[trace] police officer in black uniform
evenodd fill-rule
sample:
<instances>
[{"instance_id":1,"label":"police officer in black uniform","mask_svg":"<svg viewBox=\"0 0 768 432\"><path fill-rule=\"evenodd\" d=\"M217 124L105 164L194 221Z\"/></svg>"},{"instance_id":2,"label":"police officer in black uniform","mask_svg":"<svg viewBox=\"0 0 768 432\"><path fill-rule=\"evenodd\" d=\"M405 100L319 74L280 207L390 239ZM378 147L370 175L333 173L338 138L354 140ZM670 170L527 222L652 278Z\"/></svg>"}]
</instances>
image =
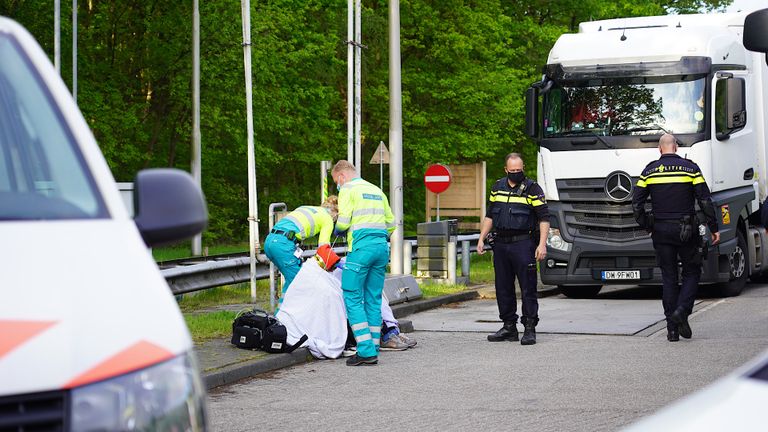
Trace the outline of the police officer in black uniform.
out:
<instances>
[{"instance_id":1,"label":"police officer in black uniform","mask_svg":"<svg viewBox=\"0 0 768 432\"><path fill-rule=\"evenodd\" d=\"M718 243L720 238L714 206L711 200L710 191L698 166L693 162L677 155L677 141L672 134L664 134L659 141L660 159L649 163L643 171L637 183L632 205L635 219L640 226L652 232L652 240L662 274L663 291L662 298L668 333L667 337L670 342L679 341L679 335L689 339L693 334L687 319L692 311L701 273L702 253L700 249L701 239L699 235L694 203L695 198L706 218L706 223L712 235L712 244ZM678 256L682 266L682 286L678 286ZM649 215L645 210L645 202L650 194L652 211Z\"/></svg>"},{"instance_id":2,"label":"police officer in black uniform","mask_svg":"<svg viewBox=\"0 0 768 432\"><path fill-rule=\"evenodd\" d=\"M496 294L500 320L504 323L502 328L488 337L488 341L520 341L522 345L531 345L536 343L535 328L538 322L537 277L536 261L542 261L546 255L546 240L549 228L548 211L542 188L534 181L526 178L523 171L524 163L519 153L509 153L505 159L505 170L507 174L493 185L486 214L481 226L480 238L477 247L477 252L483 255L486 236L493 230L495 235L493 244ZM518 317L515 287L515 277L520 285L522 296L522 322L525 329L521 340L516 327Z\"/></svg>"}]
</instances>

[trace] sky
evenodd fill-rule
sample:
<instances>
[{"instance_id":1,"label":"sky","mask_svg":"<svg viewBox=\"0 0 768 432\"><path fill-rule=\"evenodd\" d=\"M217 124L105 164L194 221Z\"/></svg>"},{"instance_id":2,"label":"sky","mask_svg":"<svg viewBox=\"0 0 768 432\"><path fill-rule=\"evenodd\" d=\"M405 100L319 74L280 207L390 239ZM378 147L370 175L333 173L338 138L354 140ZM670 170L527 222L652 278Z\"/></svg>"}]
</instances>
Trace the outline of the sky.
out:
<instances>
[{"instance_id":1,"label":"sky","mask_svg":"<svg viewBox=\"0 0 768 432\"><path fill-rule=\"evenodd\" d=\"M728 7L726 9L727 12L736 12L740 10L744 12L754 11L755 10L764 8L768 8L768 0L734 0L732 4Z\"/></svg>"}]
</instances>

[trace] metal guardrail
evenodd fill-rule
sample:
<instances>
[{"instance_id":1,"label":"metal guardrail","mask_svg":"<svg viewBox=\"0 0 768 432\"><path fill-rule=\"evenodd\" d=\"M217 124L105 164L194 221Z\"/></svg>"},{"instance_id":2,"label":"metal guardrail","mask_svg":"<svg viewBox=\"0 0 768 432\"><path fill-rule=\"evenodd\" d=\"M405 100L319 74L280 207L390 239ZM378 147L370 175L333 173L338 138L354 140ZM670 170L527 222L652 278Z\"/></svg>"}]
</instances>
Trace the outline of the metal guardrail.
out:
<instances>
[{"instance_id":1,"label":"metal guardrail","mask_svg":"<svg viewBox=\"0 0 768 432\"><path fill-rule=\"evenodd\" d=\"M178 264L174 267L164 268L160 271L170 287L173 294L178 295L226 285L248 282L250 278L250 257L245 256L226 259L219 257L209 257L209 261L192 264L187 264L199 258L164 261L162 265ZM457 256L461 256L462 275L469 276L470 255L475 252L475 246L480 234L457 235L457 242L461 244L461 248L457 247ZM269 279L269 264L264 254L257 256L256 279ZM411 242L411 261L416 258L413 247L416 243L416 239L406 239L406 242ZM315 256L316 250L305 250L301 257L307 258ZM333 250L341 256L346 254L346 247L337 247Z\"/></svg>"}]
</instances>

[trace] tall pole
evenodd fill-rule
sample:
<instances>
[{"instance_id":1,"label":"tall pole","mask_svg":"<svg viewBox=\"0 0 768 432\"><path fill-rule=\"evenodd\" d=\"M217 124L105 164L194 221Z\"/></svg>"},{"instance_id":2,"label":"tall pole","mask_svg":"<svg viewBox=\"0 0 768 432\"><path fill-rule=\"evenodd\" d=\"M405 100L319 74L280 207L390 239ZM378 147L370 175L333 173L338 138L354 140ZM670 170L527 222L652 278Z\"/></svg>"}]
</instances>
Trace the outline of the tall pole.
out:
<instances>
[{"instance_id":1,"label":"tall pole","mask_svg":"<svg viewBox=\"0 0 768 432\"><path fill-rule=\"evenodd\" d=\"M403 274L403 269L403 181L402 174L403 170L402 151L402 101L401 78L400 33L400 15L399 0L389 0L389 128L390 172L390 202L395 220L396 228L390 239L391 252L390 265L392 274Z\"/></svg>"},{"instance_id":2,"label":"tall pole","mask_svg":"<svg viewBox=\"0 0 768 432\"><path fill-rule=\"evenodd\" d=\"M77 103L77 0L73 0L72 17L72 42L73 46L72 53L72 92L75 103Z\"/></svg>"},{"instance_id":3,"label":"tall pole","mask_svg":"<svg viewBox=\"0 0 768 432\"><path fill-rule=\"evenodd\" d=\"M247 112L247 143L249 206L249 215L248 219L249 225L250 257L250 278L251 300L255 304L257 299L256 284L256 255L260 250L258 226L258 209L256 183L256 174L254 140L253 121L252 93L251 48L250 9L250 0L241 0L243 36L244 63Z\"/></svg>"},{"instance_id":4,"label":"tall pole","mask_svg":"<svg viewBox=\"0 0 768 432\"><path fill-rule=\"evenodd\" d=\"M192 147L192 153L191 167L192 175L198 187L201 187L201 144L200 121L200 29L199 0L193 0L193 68L192 72L193 114ZM202 252L202 236L199 234L193 237L192 244L192 256L200 256Z\"/></svg>"},{"instance_id":5,"label":"tall pole","mask_svg":"<svg viewBox=\"0 0 768 432\"><path fill-rule=\"evenodd\" d=\"M60 66L61 43L60 39L61 31L60 27L61 23L61 9L60 0L54 0L54 63L57 74L61 75Z\"/></svg>"},{"instance_id":6,"label":"tall pole","mask_svg":"<svg viewBox=\"0 0 768 432\"><path fill-rule=\"evenodd\" d=\"M348 76L347 85L347 150L347 160L354 164L354 101L355 97L354 76L354 54L355 50L353 42L354 40L354 7L353 0L348 0L348 30L347 39L348 55L347 72Z\"/></svg>"},{"instance_id":7,"label":"tall pole","mask_svg":"<svg viewBox=\"0 0 768 432\"><path fill-rule=\"evenodd\" d=\"M354 99L355 103L355 158L354 165L362 175L361 135L361 57L362 51L361 42L361 6L362 0L355 0L355 90L355 95Z\"/></svg>"}]
</instances>

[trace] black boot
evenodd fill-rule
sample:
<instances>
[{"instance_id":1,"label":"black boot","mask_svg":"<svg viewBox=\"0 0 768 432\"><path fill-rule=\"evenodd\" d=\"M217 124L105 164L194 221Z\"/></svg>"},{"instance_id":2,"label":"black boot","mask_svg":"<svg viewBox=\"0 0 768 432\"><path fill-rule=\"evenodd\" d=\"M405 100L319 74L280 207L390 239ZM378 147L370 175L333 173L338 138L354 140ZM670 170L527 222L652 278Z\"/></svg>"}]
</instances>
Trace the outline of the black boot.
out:
<instances>
[{"instance_id":1,"label":"black boot","mask_svg":"<svg viewBox=\"0 0 768 432\"><path fill-rule=\"evenodd\" d=\"M669 342L675 342L679 341L679 333L677 329L675 328L668 328L667 338Z\"/></svg>"},{"instance_id":2,"label":"black boot","mask_svg":"<svg viewBox=\"0 0 768 432\"><path fill-rule=\"evenodd\" d=\"M536 343L536 333L535 328L538 322L538 318L529 318L523 317L522 322L525 327L523 336L521 340L521 345L532 345Z\"/></svg>"},{"instance_id":3,"label":"black boot","mask_svg":"<svg viewBox=\"0 0 768 432\"><path fill-rule=\"evenodd\" d=\"M688 322L686 314L683 309L679 307L670 315L670 320L676 324L678 328L679 334L681 336L684 338L689 339L692 337L692 330Z\"/></svg>"},{"instance_id":4,"label":"black boot","mask_svg":"<svg viewBox=\"0 0 768 432\"><path fill-rule=\"evenodd\" d=\"M517 321L510 321L504 323L503 327L496 332L487 336L488 341L494 342L507 341L519 341L519 336L518 331L516 327Z\"/></svg>"}]
</instances>

